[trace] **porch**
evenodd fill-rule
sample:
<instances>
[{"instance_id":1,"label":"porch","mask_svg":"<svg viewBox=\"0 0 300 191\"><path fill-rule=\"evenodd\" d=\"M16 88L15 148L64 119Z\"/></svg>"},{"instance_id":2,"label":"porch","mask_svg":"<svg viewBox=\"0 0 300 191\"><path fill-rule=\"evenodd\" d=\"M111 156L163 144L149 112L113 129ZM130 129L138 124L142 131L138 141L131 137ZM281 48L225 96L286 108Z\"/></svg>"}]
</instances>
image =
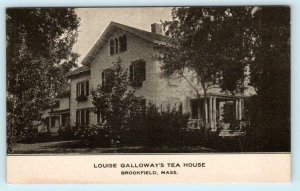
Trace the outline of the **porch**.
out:
<instances>
[{"instance_id":1,"label":"porch","mask_svg":"<svg viewBox=\"0 0 300 191\"><path fill-rule=\"evenodd\" d=\"M71 126L70 125L70 113L69 109L65 109L67 110L58 110L50 112L49 113L49 117L47 117L48 122L47 126L49 129L51 134L58 134L58 131L63 128Z\"/></svg>"},{"instance_id":2,"label":"porch","mask_svg":"<svg viewBox=\"0 0 300 191\"><path fill-rule=\"evenodd\" d=\"M220 129L220 137L223 131L229 132L231 130L241 130L242 125L240 123L243 118L244 102L243 97L239 96L234 96L212 95L208 95L206 99L202 97L199 99L190 99L189 104L190 102L190 116L191 118L189 124L192 124L193 128L200 128L200 129L205 127L205 123L206 121L206 126L210 131L215 132Z\"/></svg>"}]
</instances>

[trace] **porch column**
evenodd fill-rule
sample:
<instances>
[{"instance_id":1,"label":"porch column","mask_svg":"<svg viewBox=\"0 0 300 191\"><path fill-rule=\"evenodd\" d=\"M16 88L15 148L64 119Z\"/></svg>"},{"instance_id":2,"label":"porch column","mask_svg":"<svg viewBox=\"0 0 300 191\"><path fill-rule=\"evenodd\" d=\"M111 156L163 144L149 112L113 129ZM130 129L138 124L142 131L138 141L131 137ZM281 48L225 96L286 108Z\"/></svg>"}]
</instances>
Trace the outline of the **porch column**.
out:
<instances>
[{"instance_id":1,"label":"porch column","mask_svg":"<svg viewBox=\"0 0 300 191\"><path fill-rule=\"evenodd\" d=\"M210 128L213 129L213 104L212 106L213 102L213 98L211 97L209 97L209 118Z\"/></svg>"},{"instance_id":2,"label":"porch column","mask_svg":"<svg viewBox=\"0 0 300 191\"><path fill-rule=\"evenodd\" d=\"M213 127L212 130L216 131L214 130L216 130L216 126L217 122L216 123L217 116L216 101L216 97L214 97L212 101L213 101L213 112L212 110L213 114L212 112L213 116L212 118L213 120L212 119L213 125L212 123Z\"/></svg>"},{"instance_id":3,"label":"porch column","mask_svg":"<svg viewBox=\"0 0 300 191\"><path fill-rule=\"evenodd\" d=\"M205 113L205 117L204 115L205 119L205 122L208 123L208 112L207 99L204 99Z\"/></svg>"},{"instance_id":4,"label":"porch column","mask_svg":"<svg viewBox=\"0 0 300 191\"><path fill-rule=\"evenodd\" d=\"M243 119L242 118L243 106L243 99L239 99L239 120Z\"/></svg>"},{"instance_id":5,"label":"porch column","mask_svg":"<svg viewBox=\"0 0 300 191\"><path fill-rule=\"evenodd\" d=\"M239 117L239 99L236 99L235 102L235 108L236 118L238 121Z\"/></svg>"},{"instance_id":6,"label":"porch column","mask_svg":"<svg viewBox=\"0 0 300 191\"><path fill-rule=\"evenodd\" d=\"M59 130L62 126L62 114L60 114L59 117Z\"/></svg>"},{"instance_id":7,"label":"porch column","mask_svg":"<svg viewBox=\"0 0 300 191\"><path fill-rule=\"evenodd\" d=\"M51 113L49 111L49 130L51 127Z\"/></svg>"}]
</instances>

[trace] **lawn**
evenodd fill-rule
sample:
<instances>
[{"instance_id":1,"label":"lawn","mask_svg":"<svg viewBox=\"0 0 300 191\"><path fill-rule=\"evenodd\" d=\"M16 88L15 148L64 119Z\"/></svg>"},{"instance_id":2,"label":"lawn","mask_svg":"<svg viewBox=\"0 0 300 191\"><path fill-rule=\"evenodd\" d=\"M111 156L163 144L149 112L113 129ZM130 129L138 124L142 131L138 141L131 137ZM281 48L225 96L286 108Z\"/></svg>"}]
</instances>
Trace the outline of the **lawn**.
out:
<instances>
[{"instance_id":1,"label":"lawn","mask_svg":"<svg viewBox=\"0 0 300 191\"><path fill-rule=\"evenodd\" d=\"M205 147L199 146L182 146L178 147L158 146L154 147L136 146L131 146L109 147L95 147L91 148L84 146L81 141L74 140L72 141L63 141L51 142L35 143L27 144L21 143L23 144L17 144L12 154L90 154L113 153L199 153L216 152L216 151Z\"/></svg>"}]
</instances>

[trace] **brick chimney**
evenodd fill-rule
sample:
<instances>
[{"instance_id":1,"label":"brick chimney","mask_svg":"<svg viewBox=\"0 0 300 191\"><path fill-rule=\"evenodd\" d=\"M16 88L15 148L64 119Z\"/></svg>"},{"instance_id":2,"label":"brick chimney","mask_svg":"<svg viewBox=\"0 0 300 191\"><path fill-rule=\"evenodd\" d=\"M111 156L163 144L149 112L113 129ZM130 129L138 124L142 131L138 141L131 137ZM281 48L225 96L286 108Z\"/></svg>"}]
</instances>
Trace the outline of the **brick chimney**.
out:
<instances>
[{"instance_id":1,"label":"brick chimney","mask_svg":"<svg viewBox=\"0 0 300 191\"><path fill-rule=\"evenodd\" d=\"M151 23L151 32L154 33L158 34L163 35L163 32L162 25L157 23L153 23L152 25Z\"/></svg>"}]
</instances>

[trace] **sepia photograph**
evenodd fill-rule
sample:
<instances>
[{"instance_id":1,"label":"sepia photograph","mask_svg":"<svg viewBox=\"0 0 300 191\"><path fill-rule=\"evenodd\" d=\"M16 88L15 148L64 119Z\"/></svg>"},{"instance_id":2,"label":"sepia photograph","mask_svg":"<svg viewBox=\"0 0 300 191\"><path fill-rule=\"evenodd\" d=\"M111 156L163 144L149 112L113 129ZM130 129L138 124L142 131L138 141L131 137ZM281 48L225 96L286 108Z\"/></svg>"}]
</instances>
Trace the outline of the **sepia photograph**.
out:
<instances>
[{"instance_id":1,"label":"sepia photograph","mask_svg":"<svg viewBox=\"0 0 300 191\"><path fill-rule=\"evenodd\" d=\"M291 40L290 6L203 6L201 7L153 7L69 8L6 8L6 85L7 155L62 155L72 154L79 155L126 154L211 153L291 153L291 62L290 58Z\"/></svg>"}]
</instances>

